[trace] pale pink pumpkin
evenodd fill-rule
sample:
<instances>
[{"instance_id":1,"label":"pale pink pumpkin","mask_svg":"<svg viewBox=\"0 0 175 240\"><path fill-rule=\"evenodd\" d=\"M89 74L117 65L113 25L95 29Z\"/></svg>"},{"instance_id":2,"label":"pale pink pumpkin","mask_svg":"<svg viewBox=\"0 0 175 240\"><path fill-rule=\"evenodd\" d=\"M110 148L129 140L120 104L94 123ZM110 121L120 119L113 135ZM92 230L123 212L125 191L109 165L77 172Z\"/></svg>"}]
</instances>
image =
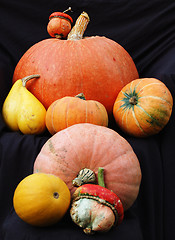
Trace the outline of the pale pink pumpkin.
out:
<instances>
[{"instance_id":1,"label":"pale pink pumpkin","mask_svg":"<svg viewBox=\"0 0 175 240\"><path fill-rule=\"evenodd\" d=\"M130 144L115 131L106 127L96 125L87 123L82 123L80 124L76 124L61 131L52 136L45 144L42 148L34 163L34 172L42 172L54 174L60 177L67 184L72 194L77 189L73 186L72 182L77 176L80 170L86 168L90 169L95 172L97 177L98 169L100 167L104 168L104 179L106 188L113 191L121 200L125 210L131 206L136 199L138 194L141 180L141 171L139 161Z\"/></svg>"}]
</instances>

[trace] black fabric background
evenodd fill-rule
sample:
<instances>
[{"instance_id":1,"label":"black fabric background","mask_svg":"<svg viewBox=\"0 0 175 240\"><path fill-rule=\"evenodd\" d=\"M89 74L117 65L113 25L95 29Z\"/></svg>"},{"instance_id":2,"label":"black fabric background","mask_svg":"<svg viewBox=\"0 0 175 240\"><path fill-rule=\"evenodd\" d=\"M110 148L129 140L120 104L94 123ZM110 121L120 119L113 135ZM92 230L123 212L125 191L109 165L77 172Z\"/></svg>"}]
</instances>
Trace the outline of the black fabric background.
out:
<instances>
[{"instance_id":1,"label":"black fabric background","mask_svg":"<svg viewBox=\"0 0 175 240\"><path fill-rule=\"evenodd\" d=\"M98 35L108 37L116 41L124 47L132 57L137 67L140 77L156 77L165 83L175 98L175 1L111 0L52 0L48 1L44 0L0 0L0 6L0 102L1 106L12 85L12 78L14 69L20 58L29 47L41 40L49 37L46 29L49 15L56 11L63 11L71 5L73 12L69 13L75 21L82 11L88 12L91 20L84 36ZM47 132L42 136L31 136L9 131L5 126L2 119L0 119L0 240L36 240L59 239L63 240L94 239L147 240L170 240L175 238L175 206L174 202L175 196L175 183L174 178L175 162L174 158L175 152L174 142L175 128L174 120L175 114L173 109L171 119L165 128L157 135L144 139L138 139L124 135L115 125L109 126L117 131L128 140L137 155L140 162L142 173L142 180L139 195L133 206L126 212L123 223L105 234L96 234L92 236L87 236L77 227L72 222L68 212L61 222L49 228L38 228L30 226L18 218L13 209L12 199L14 191L18 183L26 176L32 173L33 163L42 146L50 136Z\"/></svg>"}]
</instances>

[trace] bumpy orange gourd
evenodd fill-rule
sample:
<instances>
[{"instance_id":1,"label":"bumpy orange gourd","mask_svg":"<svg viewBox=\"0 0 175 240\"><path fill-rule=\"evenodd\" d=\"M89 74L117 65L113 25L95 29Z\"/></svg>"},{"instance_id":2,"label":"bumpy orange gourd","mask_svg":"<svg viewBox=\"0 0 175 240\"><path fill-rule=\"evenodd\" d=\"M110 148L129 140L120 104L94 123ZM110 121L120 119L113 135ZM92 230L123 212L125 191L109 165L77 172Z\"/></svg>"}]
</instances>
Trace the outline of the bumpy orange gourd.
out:
<instances>
[{"instance_id":1,"label":"bumpy orange gourd","mask_svg":"<svg viewBox=\"0 0 175 240\"><path fill-rule=\"evenodd\" d=\"M116 122L123 131L130 135L137 137L146 137L155 134L159 133L165 126L168 122L170 118L172 111L173 103L173 99L171 94L169 90L164 83L157 79L153 78L144 78L140 79L137 79L126 85L120 92L114 104L113 110L113 114L115 118Z\"/></svg>"},{"instance_id":2,"label":"bumpy orange gourd","mask_svg":"<svg viewBox=\"0 0 175 240\"><path fill-rule=\"evenodd\" d=\"M106 110L104 106L100 103L96 101L92 100L87 100L86 102L84 95L82 94L78 94L77 96L73 97L65 97L57 100L52 103L49 107L46 113L46 126L49 131L52 135L61 130L78 123L90 123L98 125L107 126L108 126L108 115Z\"/></svg>"},{"instance_id":3,"label":"bumpy orange gourd","mask_svg":"<svg viewBox=\"0 0 175 240\"><path fill-rule=\"evenodd\" d=\"M99 167L104 168L105 173L104 176L106 188L113 191L121 200L124 208L125 209L129 208L133 203L137 197L139 190L141 178L141 172L139 162L132 148L128 142L115 131L107 127L86 123L79 123L81 124L76 124L56 133L45 143L35 161L34 166L34 172L42 172L55 174L65 181L72 194L75 190L75 180L80 171L82 180L84 175L88 177L88 183L92 176L93 175L84 169L91 169L97 177Z\"/></svg>"},{"instance_id":4,"label":"bumpy orange gourd","mask_svg":"<svg viewBox=\"0 0 175 240\"><path fill-rule=\"evenodd\" d=\"M71 29L71 24L73 23L73 19L67 14L64 12L71 10L71 8L69 8L63 12L53 12L49 17L49 22L47 26L47 30L50 36L55 37L60 39L62 38L66 38Z\"/></svg>"},{"instance_id":5,"label":"bumpy orange gourd","mask_svg":"<svg viewBox=\"0 0 175 240\"><path fill-rule=\"evenodd\" d=\"M28 176L21 181L16 188L14 193L13 202L14 208L18 216L24 221L29 224L36 226L48 226L53 224L57 222L64 216L68 209L70 204L70 192L66 184L60 178L50 174L39 173L35 173Z\"/></svg>"},{"instance_id":6,"label":"bumpy orange gourd","mask_svg":"<svg viewBox=\"0 0 175 240\"><path fill-rule=\"evenodd\" d=\"M27 85L28 89L34 94L45 107L46 109L56 100L66 96L74 96L82 92L83 92L87 100L93 99L103 104L106 108L108 113L112 115L112 108L118 93L122 88L125 85L139 76L135 65L131 57L123 47L114 41L106 37L96 36L83 38L83 34L89 21L89 16L83 12L77 20L75 26L73 27L66 40L61 40L54 38L46 39L39 42L34 45L22 56L15 69L13 78L13 82L25 76L36 73L40 73L40 79L31 81Z\"/></svg>"}]
</instances>

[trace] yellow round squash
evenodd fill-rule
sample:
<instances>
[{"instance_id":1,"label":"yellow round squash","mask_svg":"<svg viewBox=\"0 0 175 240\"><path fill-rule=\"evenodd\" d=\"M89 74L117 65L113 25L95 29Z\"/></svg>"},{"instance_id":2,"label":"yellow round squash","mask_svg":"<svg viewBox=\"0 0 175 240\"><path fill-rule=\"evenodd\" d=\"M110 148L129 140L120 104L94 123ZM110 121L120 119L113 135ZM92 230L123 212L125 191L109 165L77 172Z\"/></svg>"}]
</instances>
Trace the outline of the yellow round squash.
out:
<instances>
[{"instance_id":1,"label":"yellow round squash","mask_svg":"<svg viewBox=\"0 0 175 240\"><path fill-rule=\"evenodd\" d=\"M18 216L24 221L29 224L36 226L48 226L53 224L57 222L64 216L68 209L70 204L70 192L65 182L58 177L51 174L39 173L35 173L28 176L21 181L18 185L14 193L13 202L14 208Z\"/></svg>"}]
</instances>

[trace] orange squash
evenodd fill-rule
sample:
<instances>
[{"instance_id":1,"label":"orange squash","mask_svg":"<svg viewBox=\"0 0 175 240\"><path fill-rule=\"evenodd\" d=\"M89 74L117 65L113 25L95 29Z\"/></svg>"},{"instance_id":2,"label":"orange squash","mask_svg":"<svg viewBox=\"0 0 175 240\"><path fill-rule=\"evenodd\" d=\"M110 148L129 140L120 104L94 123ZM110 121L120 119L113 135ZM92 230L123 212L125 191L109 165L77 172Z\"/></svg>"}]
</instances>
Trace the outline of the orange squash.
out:
<instances>
[{"instance_id":1,"label":"orange squash","mask_svg":"<svg viewBox=\"0 0 175 240\"><path fill-rule=\"evenodd\" d=\"M78 94L77 96L73 97L65 97L57 100L52 103L47 110L46 115L46 126L49 131L52 135L61 130L78 123L90 123L104 126L108 126L108 115L106 110L104 106L100 103L96 101L92 100L87 100L86 102L84 95L82 94Z\"/></svg>"},{"instance_id":2,"label":"orange squash","mask_svg":"<svg viewBox=\"0 0 175 240\"><path fill-rule=\"evenodd\" d=\"M40 78L27 83L27 87L39 100L45 107L46 109L56 100L66 96L74 96L82 92L83 92L87 100L92 99L98 101L104 105L108 113L112 115L112 111L113 105L118 93L126 84L135 79L138 78L138 72L132 59L128 52L120 45L107 37L95 36L83 38L83 35L89 21L89 17L88 14L83 12L77 20L75 26L73 27L66 40L61 40L53 38L43 40L33 45L22 57L19 61L14 71L13 82L26 76L36 73L40 73Z\"/></svg>"},{"instance_id":3,"label":"orange squash","mask_svg":"<svg viewBox=\"0 0 175 240\"><path fill-rule=\"evenodd\" d=\"M61 178L65 182L72 193L74 193L76 186L79 186L83 183L94 181L94 178L97 178L99 167L104 168L104 179L106 188L112 191L121 199L124 209L128 209L133 203L137 197L139 190L141 178L141 171L139 162L136 155L128 142L115 131L107 127L86 123L79 123L81 124L76 124L56 133L45 143L35 161L34 166L34 172L52 173ZM77 182L77 175L81 175L78 178Z\"/></svg>"},{"instance_id":4,"label":"orange squash","mask_svg":"<svg viewBox=\"0 0 175 240\"><path fill-rule=\"evenodd\" d=\"M69 8L63 12L53 12L49 17L49 22L47 26L47 30L50 36L55 37L60 39L62 38L66 38L71 29L71 25L73 22L73 20L68 14L64 13L72 9L70 8Z\"/></svg>"},{"instance_id":5,"label":"orange squash","mask_svg":"<svg viewBox=\"0 0 175 240\"><path fill-rule=\"evenodd\" d=\"M153 78L143 78L141 79L137 79L128 84L122 89L118 95L114 104L113 110L113 114L116 122L121 129L128 134L137 137L145 137L159 133L165 126L168 122L170 118L172 111L173 103L173 99L171 94L169 90L164 83L157 79Z\"/></svg>"},{"instance_id":6,"label":"orange squash","mask_svg":"<svg viewBox=\"0 0 175 240\"><path fill-rule=\"evenodd\" d=\"M57 222L64 216L68 209L70 204L70 192L68 188L64 182L60 178L50 174L39 173L35 173L28 176L21 181L16 188L14 193L13 202L14 208L18 216L24 221L29 224L36 226L48 226L53 224Z\"/></svg>"}]
</instances>

